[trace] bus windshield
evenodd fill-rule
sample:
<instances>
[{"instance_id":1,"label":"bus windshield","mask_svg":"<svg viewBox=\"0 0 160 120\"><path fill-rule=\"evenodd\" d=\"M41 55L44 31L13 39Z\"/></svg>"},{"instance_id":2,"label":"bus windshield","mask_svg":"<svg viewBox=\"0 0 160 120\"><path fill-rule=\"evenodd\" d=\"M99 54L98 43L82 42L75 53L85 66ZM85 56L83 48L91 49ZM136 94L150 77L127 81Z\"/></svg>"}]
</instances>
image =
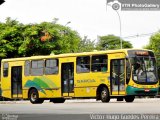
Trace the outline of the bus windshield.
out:
<instances>
[{"instance_id":1,"label":"bus windshield","mask_svg":"<svg viewBox=\"0 0 160 120\"><path fill-rule=\"evenodd\" d=\"M132 76L134 77L132 77L135 82L138 83L150 84L158 82L157 75L156 66L156 62L155 58L153 54L152 55L146 54L142 54L133 56L130 57L132 72ZM143 53L145 53L144 51Z\"/></svg>"}]
</instances>

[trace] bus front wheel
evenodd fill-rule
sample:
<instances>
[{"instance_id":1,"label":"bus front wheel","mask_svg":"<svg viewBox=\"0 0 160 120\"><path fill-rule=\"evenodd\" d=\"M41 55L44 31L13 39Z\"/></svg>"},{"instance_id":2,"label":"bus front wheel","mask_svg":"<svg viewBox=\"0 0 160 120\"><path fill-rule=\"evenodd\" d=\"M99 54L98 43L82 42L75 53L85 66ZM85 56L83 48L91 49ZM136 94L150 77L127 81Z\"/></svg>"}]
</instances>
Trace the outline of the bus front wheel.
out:
<instances>
[{"instance_id":1,"label":"bus front wheel","mask_svg":"<svg viewBox=\"0 0 160 120\"><path fill-rule=\"evenodd\" d=\"M125 96L125 101L128 102L133 102L135 98L135 96Z\"/></svg>"},{"instance_id":2,"label":"bus front wheel","mask_svg":"<svg viewBox=\"0 0 160 120\"><path fill-rule=\"evenodd\" d=\"M108 89L105 87L104 86L101 90L100 95L102 103L103 102L109 102L110 101L110 97Z\"/></svg>"},{"instance_id":3,"label":"bus front wheel","mask_svg":"<svg viewBox=\"0 0 160 120\"><path fill-rule=\"evenodd\" d=\"M29 99L32 104L40 104L44 102L44 99L40 99L39 96L38 91L35 89L31 89L29 92Z\"/></svg>"}]
</instances>

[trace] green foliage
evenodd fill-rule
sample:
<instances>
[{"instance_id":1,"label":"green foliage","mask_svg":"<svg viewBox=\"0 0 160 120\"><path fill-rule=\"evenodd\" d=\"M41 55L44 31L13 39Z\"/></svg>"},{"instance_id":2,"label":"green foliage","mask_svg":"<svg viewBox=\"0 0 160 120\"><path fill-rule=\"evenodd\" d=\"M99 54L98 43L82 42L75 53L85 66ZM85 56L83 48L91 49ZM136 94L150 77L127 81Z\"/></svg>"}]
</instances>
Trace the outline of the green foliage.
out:
<instances>
[{"instance_id":1,"label":"green foliage","mask_svg":"<svg viewBox=\"0 0 160 120\"><path fill-rule=\"evenodd\" d=\"M116 49L120 49L120 45L121 41L119 37L113 35L110 35L106 36L102 36L100 37L98 42L97 49L102 50L100 49L104 50L109 49L107 50ZM132 48L132 44L130 42L122 40L122 47L125 48Z\"/></svg>"},{"instance_id":2,"label":"green foliage","mask_svg":"<svg viewBox=\"0 0 160 120\"><path fill-rule=\"evenodd\" d=\"M43 55L48 55L52 53L56 54L63 53L76 52L78 51L78 47L81 39L77 32L72 30L68 27L58 24L57 23L58 19L56 17L53 22L43 22L39 24L25 24L27 25L22 24L15 20L10 19L12 18L7 18L5 23L0 23L0 57L3 58L20 57L24 56Z\"/></svg>"},{"instance_id":3,"label":"green foliage","mask_svg":"<svg viewBox=\"0 0 160 120\"><path fill-rule=\"evenodd\" d=\"M95 49L94 45L95 47L95 42L90 40L90 39L87 38L87 36L83 36L85 37L80 41L79 45L78 49L79 47L78 52L86 52L93 51Z\"/></svg>"},{"instance_id":4,"label":"green foliage","mask_svg":"<svg viewBox=\"0 0 160 120\"><path fill-rule=\"evenodd\" d=\"M154 52L156 56L157 60L158 67L159 65L160 67L160 32L158 32L156 33L150 37L150 40L148 45L143 48L148 49L155 51Z\"/></svg>"},{"instance_id":5,"label":"green foliage","mask_svg":"<svg viewBox=\"0 0 160 120\"><path fill-rule=\"evenodd\" d=\"M23 41L22 40L22 36L21 31L23 31L23 27L20 27L23 25L21 24L17 21L15 20L11 20L11 18L7 18L6 21L6 23L0 23L0 57L4 58L5 57L12 57L17 56L18 52L18 48L17 50L18 46L20 46L21 45Z\"/></svg>"},{"instance_id":6,"label":"green foliage","mask_svg":"<svg viewBox=\"0 0 160 120\"><path fill-rule=\"evenodd\" d=\"M68 27L58 24L58 18L54 18L52 22L43 22L39 24L24 24L20 23L16 20L12 20L11 18L7 18L5 23L0 23L0 58L10 58L26 56L41 55L48 55L52 53L57 54L63 53L80 52L85 52L92 51L95 49L95 45L99 50L104 49L119 49L120 47L120 38L113 35L103 36L101 36L97 46L94 41L92 41L85 36L82 40L79 35L76 31L72 30ZM132 48L132 45L127 41L123 41L123 48Z\"/></svg>"}]
</instances>

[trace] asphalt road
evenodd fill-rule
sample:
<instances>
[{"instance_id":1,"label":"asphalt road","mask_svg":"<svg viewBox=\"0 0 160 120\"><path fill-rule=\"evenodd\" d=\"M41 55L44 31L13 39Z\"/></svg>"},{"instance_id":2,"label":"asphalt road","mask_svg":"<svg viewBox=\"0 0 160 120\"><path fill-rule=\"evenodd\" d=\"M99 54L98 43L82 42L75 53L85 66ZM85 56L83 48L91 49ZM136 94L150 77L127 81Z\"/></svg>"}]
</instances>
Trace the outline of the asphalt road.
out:
<instances>
[{"instance_id":1,"label":"asphalt road","mask_svg":"<svg viewBox=\"0 0 160 120\"><path fill-rule=\"evenodd\" d=\"M98 114L147 114L159 114L159 117L155 118L160 120L160 98L152 98L150 99L137 99L132 103L121 102L114 100L112 100L108 103L96 102L98 101L92 100L68 100L64 103L60 104L57 104L51 103L47 101L42 104L34 104L34 105L27 101L23 101L13 102L15 101L9 102L0 102L0 113L2 116L2 120L6 120L7 119L3 119L8 115L12 115L8 117L17 117L16 114L20 118L32 119L33 118L36 120L43 119L47 120L51 119L56 120L61 120L65 119L66 120L77 119L77 120L81 118L81 117L85 117L83 119L91 119L91 115Z\"/></svg>"}]
</instances>

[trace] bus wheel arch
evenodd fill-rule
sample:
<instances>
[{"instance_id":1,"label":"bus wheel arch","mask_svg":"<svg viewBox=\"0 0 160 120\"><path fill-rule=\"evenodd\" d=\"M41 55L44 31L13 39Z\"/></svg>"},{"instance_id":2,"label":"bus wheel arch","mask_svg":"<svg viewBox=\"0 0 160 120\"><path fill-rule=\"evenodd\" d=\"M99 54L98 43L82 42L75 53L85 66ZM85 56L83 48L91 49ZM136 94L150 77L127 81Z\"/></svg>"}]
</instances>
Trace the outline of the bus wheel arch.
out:
<instances>
[{"instance_id":1,"label":"bus wheel arch","mask_svg":"<svg viewBox=\"0 0 160 120\"><path fill-rule=\"evenodd\" d=\"M40 99L39 96L38 90L34 87L31 87L28 92L28 97L29 99L32 104L40 104L44 102L44 99Z\"/></svg>"},{"instance_id":2,"label":"bus wheel arch","mask_svg":"<svg viewBox=\"0 0 160 120\"><path fill-rule=\"evenodd\" d=\"M110 100L110 96L108 87L104 84L100 84L102 85L99 85L96 92L97 100L101 100L103 102L109 102Z\"/></svg>"}]
</instances>

